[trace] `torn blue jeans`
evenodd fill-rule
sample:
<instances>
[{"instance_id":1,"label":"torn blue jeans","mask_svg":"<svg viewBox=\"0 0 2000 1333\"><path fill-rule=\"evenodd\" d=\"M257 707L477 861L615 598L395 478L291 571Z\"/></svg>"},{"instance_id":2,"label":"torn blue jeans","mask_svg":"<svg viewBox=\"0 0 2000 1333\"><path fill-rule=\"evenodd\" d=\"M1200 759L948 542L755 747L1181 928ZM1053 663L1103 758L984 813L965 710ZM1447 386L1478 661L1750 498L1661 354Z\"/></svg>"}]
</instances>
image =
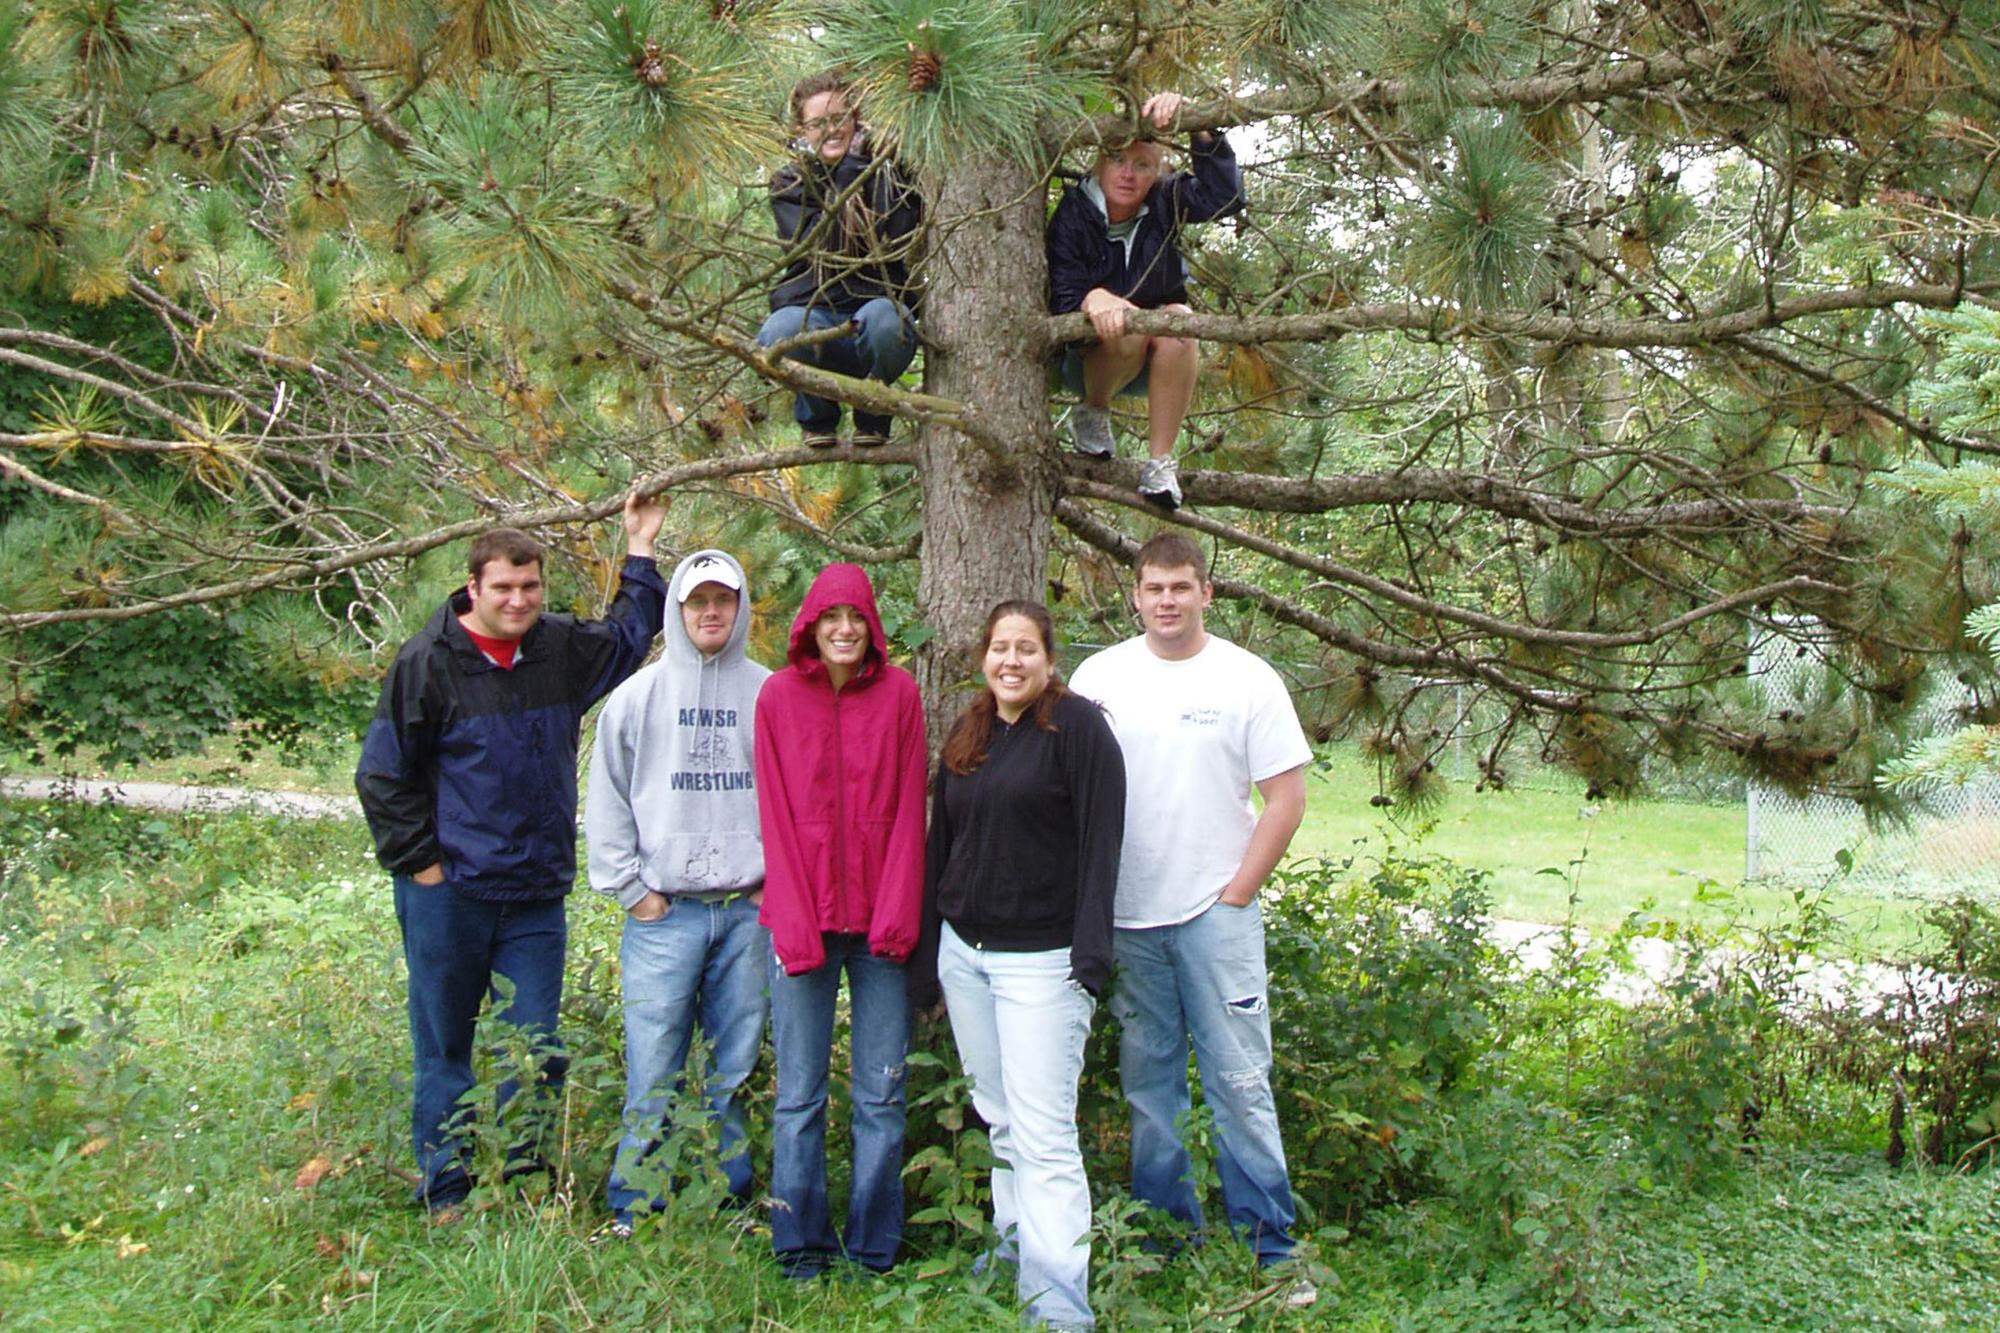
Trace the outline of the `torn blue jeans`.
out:
<instances>
[{"instance_id":1,"label":"torn blue jeans","mask_svg":"<svg viewBox=\"0 0 2000 1333\"><path fill-rule=\"evenodd\" d=\"M1132 1190L1135 1197L1198 1228L1203 1220L1181 1129L1191 1104L1187 1067L1190 1041L1211 1115L1218 1171L1229 1225L1265 1265L1288 1259L1295 1244L1290 1232L1295 1215L1272 1089L1272 1043L1261 909L1255 901L1243 908L1218 903L1180 925L1115 931L1116 971L1110 1006L1121 1023L1121 1078L1131 1113Z\"/></svg>"}]
</instances>

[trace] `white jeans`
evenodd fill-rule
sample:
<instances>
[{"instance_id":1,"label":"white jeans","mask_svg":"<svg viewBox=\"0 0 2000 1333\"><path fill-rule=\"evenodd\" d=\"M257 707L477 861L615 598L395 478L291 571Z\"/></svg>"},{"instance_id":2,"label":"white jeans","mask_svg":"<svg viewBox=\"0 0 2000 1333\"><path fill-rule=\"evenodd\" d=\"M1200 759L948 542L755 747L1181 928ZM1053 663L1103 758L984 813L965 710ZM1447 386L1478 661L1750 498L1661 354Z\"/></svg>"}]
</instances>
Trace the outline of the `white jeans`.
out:
<instances>
[{"instance_id":1,"label":"white jeans","mask_svg":"<svg viewBox=\"0 0 2000 1333\"><path fill-rule=\"evenodd\" d=\"M1077 1137L1077 1087L1095 1002L1070 976L1069 949L1025 953L972 949L946 923L941 934L939 974L963 1068L973 1078L975 1108L988 1125L996 1164L992 1179L995 1230L1018 1247L1018 1292L1031 1315L1051 1323L1075 1326L1095 1323L1088 1299L1090 1196Z\"/></svg>"}]
</instances>

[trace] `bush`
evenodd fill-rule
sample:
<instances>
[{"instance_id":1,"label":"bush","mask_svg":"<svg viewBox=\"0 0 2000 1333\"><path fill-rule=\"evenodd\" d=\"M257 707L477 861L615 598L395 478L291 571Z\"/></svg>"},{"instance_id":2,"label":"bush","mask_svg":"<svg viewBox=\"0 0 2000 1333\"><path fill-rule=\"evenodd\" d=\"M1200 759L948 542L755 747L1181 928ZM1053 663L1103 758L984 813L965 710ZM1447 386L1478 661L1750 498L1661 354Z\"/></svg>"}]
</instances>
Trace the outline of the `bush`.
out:
<instances>
[{"instance_id":1,"label":"bush","mask_svg":"<svg viewBox=\"0 0 2000 1333\"><path fill-rule=\"evenodd\" d=\"M185 608L84 629L59 626L40 632L51 661L35 678L33 690L8 709L0 738L40 762L45 752L67 757L82 749L97 749L109 764L132 764L198 752L210 738L230 732L246 756L267 745L295 754L310 737L359 732L375 698L375 683L338 659L322 671L287 647L259 639L255 620L243 611L219 614L200 608Z\"/></svg>"},{"instance_id":2,"label":"bush","mask_svg":"<svg viewBox=\"0 0 2000 1333\"><path fill-rule=\"evenodd\" d=\"M1484 918L1491 905L1484 873L1440 859L1389 856L1370 872L1354 874L1350 863L1298 863L1277 874L1265 899L1272 1006L1282 1031L1275 1048L1279 1110L1295 1194L1321 1217L1348 1219L1374 1200L1422 1187L1451 1105L1493 1043L1506 962L1488 939Z\"/></svg>"},{"instance_id":3,"label":"bush","mask_svg":"<svg viewBox=\"0 0 2000 1333\"><path fill-rule=\"evenodd\" d=\"M1906 974L1904 987L1880 1015L1880 1026L1896 1044L1895 1095L1888 1156L1894 1164L1906 1155L1906 1116L1912 1108L1922 1117L1920 1151L1924 1161L1940 1164L1965 1158L2000 1141L2000 913L1978 901L1962 898L1934 907L1925 920L1937 937Z\"/></svg>"}]
</instances>

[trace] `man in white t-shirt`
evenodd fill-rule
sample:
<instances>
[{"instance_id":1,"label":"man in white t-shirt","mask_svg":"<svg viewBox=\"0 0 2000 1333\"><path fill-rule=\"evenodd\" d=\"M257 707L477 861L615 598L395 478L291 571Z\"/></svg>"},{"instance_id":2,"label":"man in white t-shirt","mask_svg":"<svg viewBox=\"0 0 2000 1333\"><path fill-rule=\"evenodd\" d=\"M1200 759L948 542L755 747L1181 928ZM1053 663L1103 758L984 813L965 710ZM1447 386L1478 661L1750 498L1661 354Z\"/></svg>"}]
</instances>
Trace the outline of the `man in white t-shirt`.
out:
<instances>
[{"instance_id":1,"label":"man in white t-shirt","mask_svg":"<svg viewBox=\"0 0 2000 1333\"><path fill-rule=\"evenodd\" d=\"M1304 814L1304 766L1312 754L1281 678L1263 659L1204 631L1204 610L1214 595L1200 547L1177 531L1151 538L1138 553L1134 602L1145 632L1092 657L1075 671L1071 688L1104 706L1123 751L1127 775L1127 813L1115 912L1115 981L1110 1005L1122 1024L1121 1077L1131 1111L1132 1188L1136 1197L1197 1227L1202 1219L1180 1120L1191 1107L1186 1068L1190 1039L1211 1112L1223 1198L1230 1225L1267 1267L1291 1257L1294 1209L1272 1090L1272 1045L1259 888L1283 855ZM1309 1284L1300 1283L1293 1302L1310 1301ZM1260 814L1250 802L1253 784L1264 801Z\"/></svg>"}]
</instances>

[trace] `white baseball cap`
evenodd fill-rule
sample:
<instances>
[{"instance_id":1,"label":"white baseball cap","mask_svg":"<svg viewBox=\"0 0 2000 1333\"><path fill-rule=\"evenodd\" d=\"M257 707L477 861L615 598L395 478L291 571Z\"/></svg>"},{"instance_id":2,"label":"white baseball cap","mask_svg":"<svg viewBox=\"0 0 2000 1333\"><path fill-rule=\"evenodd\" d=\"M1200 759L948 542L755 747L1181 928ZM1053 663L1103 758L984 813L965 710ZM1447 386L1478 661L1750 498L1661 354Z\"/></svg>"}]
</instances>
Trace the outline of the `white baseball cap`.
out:
<instances>
[{"instance_id":1,"label":"white baseball cap","mask_svg":"<svg viewBox=\"0 0 2000 1333\"><path fill-rule=\"evenodd\" d=\"M715 583L740 594L743 580L729 561L716 554L703 554L696 557L688 567L682 580L678 601L683 604L697 587L705 583Z\"/></svg>"}]
</instances>

